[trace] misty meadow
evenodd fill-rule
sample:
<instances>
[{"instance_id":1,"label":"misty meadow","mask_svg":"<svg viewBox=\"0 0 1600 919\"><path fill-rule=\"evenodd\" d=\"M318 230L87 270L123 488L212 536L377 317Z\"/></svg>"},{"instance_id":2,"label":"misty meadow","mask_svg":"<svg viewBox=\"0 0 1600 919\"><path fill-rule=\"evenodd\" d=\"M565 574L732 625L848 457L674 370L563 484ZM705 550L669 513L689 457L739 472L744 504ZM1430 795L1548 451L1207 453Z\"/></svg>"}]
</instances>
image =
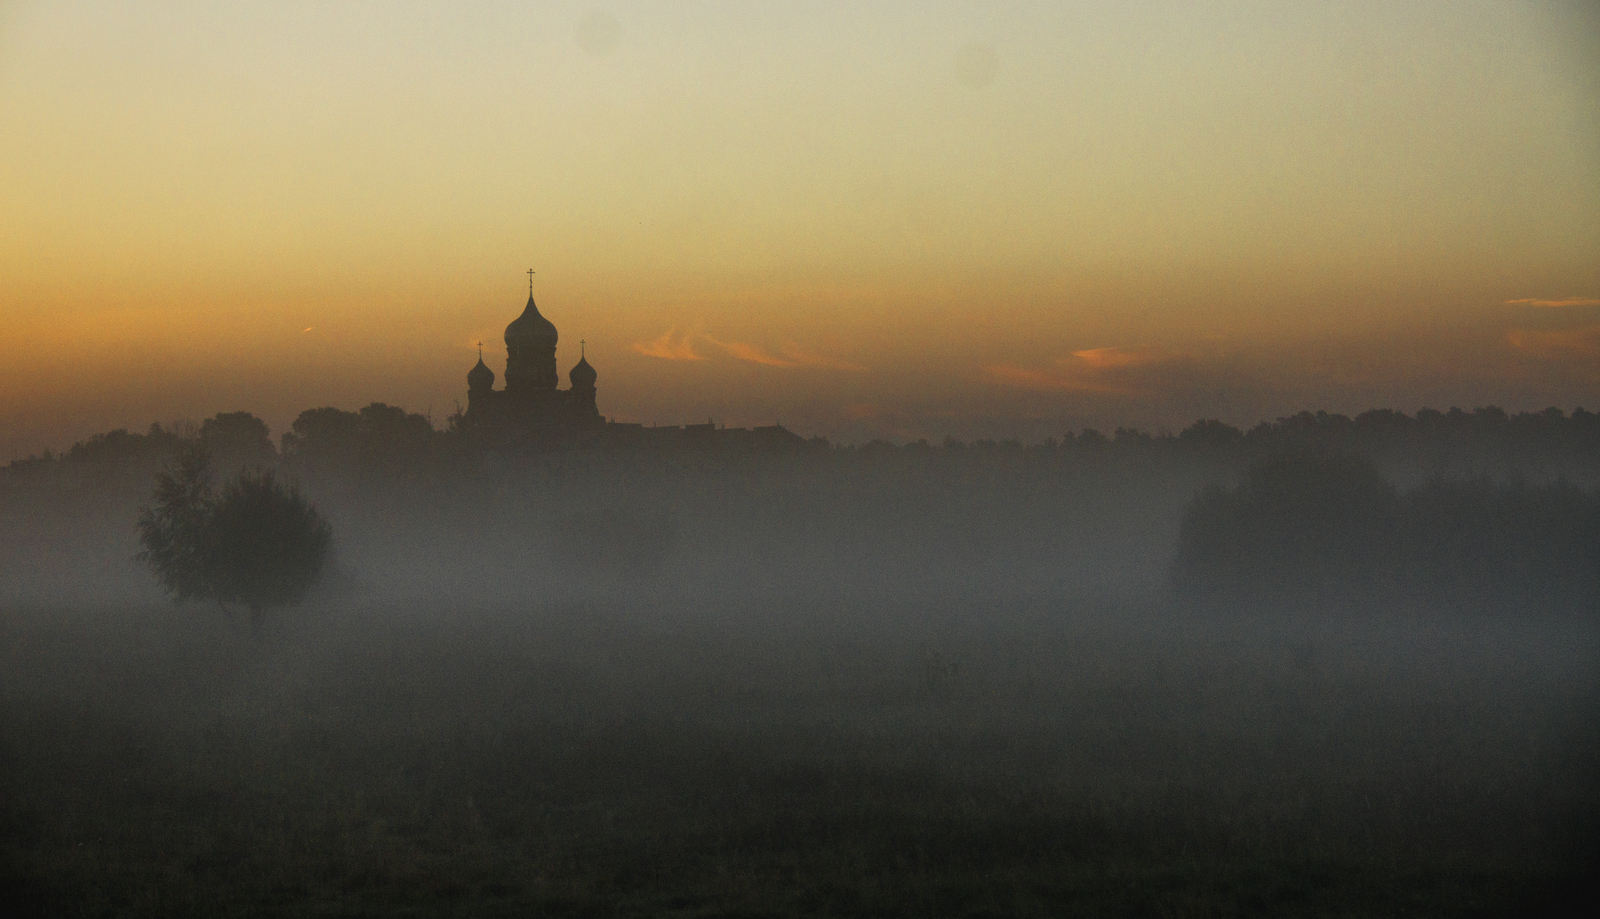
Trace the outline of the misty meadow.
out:
<instances>
[{"instance_id":1,"label":"misty meadow","mask_svg":"<svg viewBox=\"0 0 1600 919\"><path fill-rule=\"evenodd\" d=\"M1586 411L1302 414L1244 430L1204 420L1175 435L1080 430L1046 442L831 443L686 429L580 449L496 450L402 410L378 403L356 412L314 409L277 439L249 413L102 435L0 470L0 856L7 899L36 915L634 915L638 916L1474 915L1533 910L1587 879L1600 836L1600 418ZM255 624L238 602L173 603L136 553L156 478L187 447L202 447L217 481L257 469L297 485L332 533L327 565L302 602L270 605Z\"/></svg>"},{"instance_id":2,"label":"misty meadow","mask_svg":"<svg viewBox=\"0 0 1600 919\"><path fill-rule=\"evenodd\" d=\"M0 911L45 917L602 917L1489 916L1557 913L1600 857L1600 4L1514 0L1157 3L299 2L13 0L0 16Z\"/></svg>"}]
</instances>

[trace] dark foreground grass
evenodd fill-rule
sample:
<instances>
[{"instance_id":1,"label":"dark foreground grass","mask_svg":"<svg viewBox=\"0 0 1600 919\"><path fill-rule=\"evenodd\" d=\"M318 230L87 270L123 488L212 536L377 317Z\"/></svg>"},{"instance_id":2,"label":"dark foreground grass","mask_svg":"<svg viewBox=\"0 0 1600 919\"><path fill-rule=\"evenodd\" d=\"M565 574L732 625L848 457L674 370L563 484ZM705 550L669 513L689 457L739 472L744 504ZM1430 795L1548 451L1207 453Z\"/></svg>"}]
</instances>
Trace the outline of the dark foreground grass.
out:
<instances>
[{"instance_id":1,"label":"dark foreground grass","mask_svg":"<svg viewBox=\"0 0 1600 919\"><path fill-rule=\"evenodd\" d=\"M1570 624L1229 622L1167 619L1150 610L1078 609L1020 603L1004 608L677 609L641 602L555 609L337 608L299 611L256 638L204 611L166 608L5 612L0 623L0 862L3 899L32 915L623 916L1429 916L1529 914L1589 879L1600 809L1593 629Z\"/></svg>"}]
</instances>

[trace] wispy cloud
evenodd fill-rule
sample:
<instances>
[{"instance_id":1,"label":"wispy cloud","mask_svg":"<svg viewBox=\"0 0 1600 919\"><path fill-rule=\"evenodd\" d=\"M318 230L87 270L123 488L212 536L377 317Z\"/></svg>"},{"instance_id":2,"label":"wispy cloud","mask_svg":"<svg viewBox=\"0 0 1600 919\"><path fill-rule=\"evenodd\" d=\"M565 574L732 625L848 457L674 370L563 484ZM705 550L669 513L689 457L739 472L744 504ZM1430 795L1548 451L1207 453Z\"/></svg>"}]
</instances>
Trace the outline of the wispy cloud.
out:
<instances>
[{"instance_id":1,"label":"wispy cloud","mask_svg":"<svg viewBox=\"0 0 1600 919\"><path fill-rule=\"evenodd\" d=\"M1559 299L1546 299L1530 298L1506 300L1504 305L1528 306L1542 308L1555 308L1593 306L1600 306L1600 298L1588 298L1571 297Z\"/></svg>"},{"instance_id":2,"label":"wispy cloud","mask_svg":"<svg viewBox=\"0 0 1600 919\"><path fill-rule=\"evenodd\" d=\"M668 331L658 338L650 342L634 342L631 348L638 353L667 360L680 361L697 361L705 359L696 353L689 332L679 337L675 328Z\"/></svg>"},{"instance_id":3,"label":"wispy cloud","mask_svg":"<svg viewBox=\"0 0 1600 919\"><path fill-rule=\"evenodd\" d=\"M791 341L784 344L780 350L785 358L799 365L810 367L856 372L864 372L869 369L862 365L829 357L810 351Z\"/></svg>"},{"instance_id":4,"label":"wispy cloud","mask_svg":"<svg viewBox=\"0 0 1600 919\"><path fill-rule=\"evenodd\" d=\"M1520 353L1541 360L1556 362L1595 362L1595 366L1600 370L1600 323L1578 328L1558 330L1536 330L1516 329L1507 333L1507 342Z\"/></svg>"},{"instance_id":5,"label":"wispy cloud","mask_svg":"<svg viewBox=\"0 0 1600 919\"><path fill-rule=\"evenodd\" d=\"M1086 367L1101 370L1146 366L1170 359L1171 355L1151 349L1127 349L1111 347L1098 348L1071 352L1071 357L1083 363Z\"/></svg>"},{"instance_id":6,"label":"wispy cloud","mask_svg":"<svg viewBox=\"0 0 1600 919\"><path fill-rule=\"evenodd\" d=\"M797 362L774 356L758 346L740 342L724 342L707 335L704 339L737 359L767 366L790 368L802 366Z\"/></svg>"},{"instance_id":7,"label":"wispy cloud","mask_svg":"<svg viewBox=\"0 0 1600 919\"><path fill-rule=\"evenodd\" d=\"M1180 354L1152 349L1130 349L1106 347L1075 351L1046 368L1025 367L1010 363L991 365L985 369L1001 383L1025 389L1104 394L1135 394L1150 390L1146 370L1168 367L1184 360Z\"/></svg>"},{"instance_id":8,"label":"wispy cloud","mask_svg":"<svg viewBox=\"0 0 1600 919\"><path fill-rule=\"evenodd\" d=\"M985 369L1000 382L1017 388L1039 390L1093 393L1117 393L1130 391L1125 387L1097 381L1080 374L1067 373L1057 369L1042 369L1022 367L1014 364L1004 363L989 366Z\"/></svg>"},{"instance_id":9,"label":"wispy cloud","mask_svg":"<svg viewBox=\"0 0 1600 919\"><path fill-rule=\"evenodd\" d=\"M792 341L784 343L776 354L762 346L746 342L722 340L708 334L685 333L681 336L673 329L654 341L637 343L631 347L639 353L670 360L705 360L704 356L695 351L695 345L702 342L711 345L734 359L764 366L787 369L813 368L863 372L868 369L859 364L826 356L807 349Z\"/></svg>"}]
</instances>

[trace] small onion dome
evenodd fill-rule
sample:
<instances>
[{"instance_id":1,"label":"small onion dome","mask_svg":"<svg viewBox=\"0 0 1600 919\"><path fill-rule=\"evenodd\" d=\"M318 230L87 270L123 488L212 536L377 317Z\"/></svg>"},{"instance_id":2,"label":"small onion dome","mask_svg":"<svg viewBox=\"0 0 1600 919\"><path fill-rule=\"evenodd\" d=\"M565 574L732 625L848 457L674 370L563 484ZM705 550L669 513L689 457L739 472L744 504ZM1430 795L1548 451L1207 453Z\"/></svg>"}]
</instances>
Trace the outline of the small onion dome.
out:
<instances>
[{"instance_id":1,"label":"small onion dome","mask_svg":"<svg viewBox=\"0 0 1600 919\"><path fill-rule=\"evenodd\" d=\"M505 333L505 340L509 346L515 341L523 341L544 344L553 348L559 339L556 327L538 311L533 298L530 293L524 312L507 326Z\"/></svg>"},{"instance_id":2,"label":"small onion dome","mask_svg":"<svg viewBox=\"0 0 1600 919\"><path fill-rule=\"evenodd\" d=\"M584 357L580 357L580 360L569 373L569 379L574 388L584 388L593 387L597 378L597 372L589 365Z\"/></svg>"},{"instance_id":3,"label":"small onion dome","mask_svg":"<svg viewBox=\"0 0 1600 919\"><path fill-rule=\"evenodd\" d=\"M483 361L480 354L478 362L469 372L467 376L470 389L492 389L495 379L495 374Z\"/></svg>"}]
</instances>

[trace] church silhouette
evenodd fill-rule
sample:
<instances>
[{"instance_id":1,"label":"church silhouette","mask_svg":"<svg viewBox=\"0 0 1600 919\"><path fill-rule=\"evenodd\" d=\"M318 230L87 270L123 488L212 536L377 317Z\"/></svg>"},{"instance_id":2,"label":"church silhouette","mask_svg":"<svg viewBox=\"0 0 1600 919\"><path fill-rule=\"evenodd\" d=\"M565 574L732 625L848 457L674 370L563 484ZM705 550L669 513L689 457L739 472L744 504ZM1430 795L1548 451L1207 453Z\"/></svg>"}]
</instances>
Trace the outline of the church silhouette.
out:
<instances>
[{"instance_id":1,"label":"church silhouette","mask_svg":"<svg viewBox=\"0 0 1600 919\"><path fill-rule=\"evenodd\" d=\"M530 271L530 288L525 310L504 330L507 358L504 389L494 390L495 374L482 360L481 348L478 362L468 373L468 403L462 422L468 429L496 436L496 440L564 441L603 430L607 423L596 408L596 372L583 355L569 373L570 389L559 389L556 355L559 333L555 326L539 312L533 296Z\"/></svg>"},{"instance_id":2,"label":"church silhouette","mask_svg":"<svg viewBox=\"0 0 1600 919\"><path fill-rule=\"evenodd\" d=\"M504 335L507 352L504 388L495 390L495 374L484 362L480 345L479 359L467 374L468 400L461 422L463 430L496 446L696 446L740 450L794 450L804 448L808 442L780 425L730 429L710 421L705 424L660 427L607 420L597 408L597 371L588 363L580 342L580 359L568 373L569 389L560 389L556 355L559 333L554 324L539 312L533 296L531 270L528 299L522 313L507 326Z\"/></svg>"}]
</instances>

